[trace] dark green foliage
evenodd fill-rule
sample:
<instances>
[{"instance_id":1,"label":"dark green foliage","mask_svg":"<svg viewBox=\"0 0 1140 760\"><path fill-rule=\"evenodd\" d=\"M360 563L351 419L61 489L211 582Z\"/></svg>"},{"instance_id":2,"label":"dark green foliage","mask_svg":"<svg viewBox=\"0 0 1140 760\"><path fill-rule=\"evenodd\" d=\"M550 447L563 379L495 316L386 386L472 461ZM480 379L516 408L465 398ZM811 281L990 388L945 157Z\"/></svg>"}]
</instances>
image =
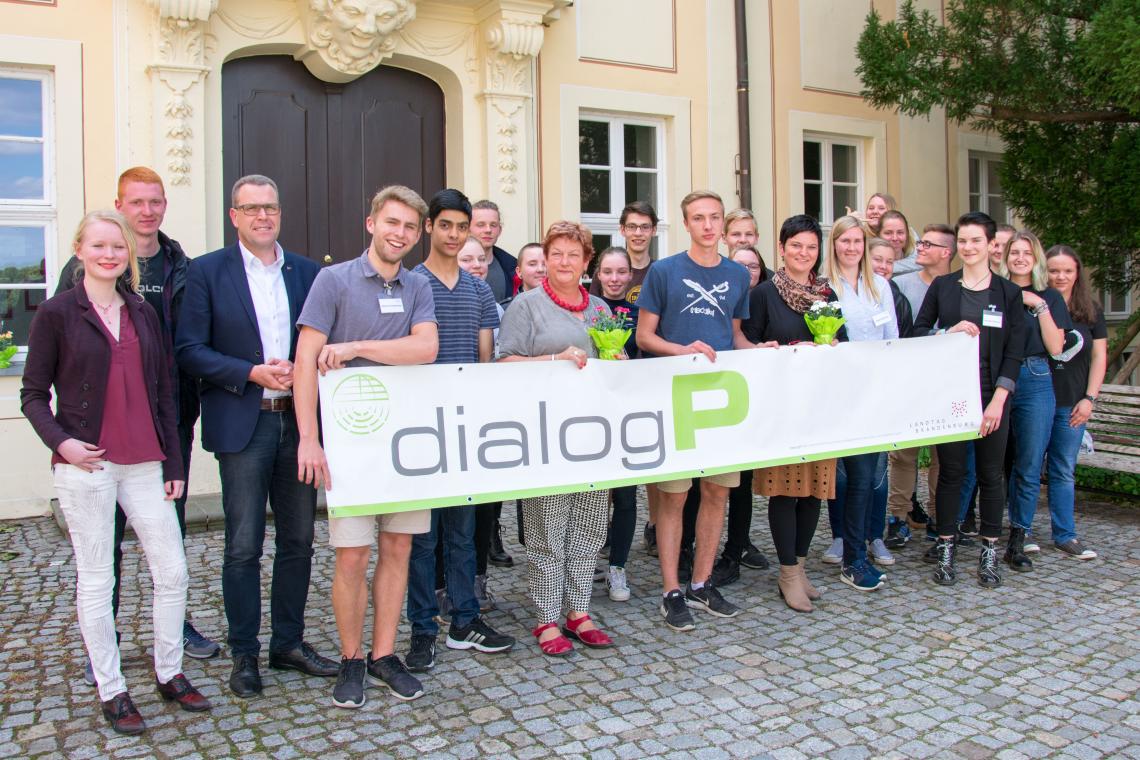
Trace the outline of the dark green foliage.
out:
<instances>
[{"instance_id":1,"label":"dark green foliage","mask_svg":"<svg viewBox=\"0 0 1140 760\"><path fill-rule=\"evenodd\" d=\"M950 119L995 131L1006 143L1001 177L1007 201L1044 242L1072 244L1095 270L1099 283L1122 289L1140 278L1140 3L1136 0L948 0L945 25L926 11L917 12L910 0L900 10L896 21L886 23L872 10L857 47L865 99L878 108L896 108L906 115L924 115L942 106Z\"/></svg>"},{"instance_id":2,"label":"dark green foliage","mask_svg":"<svg viewBox=\"0 0 1140 760\"><path fill-rule=\"evenodd\" d=\"M1111 492L1140 498L1140 476L1126 472L1107 470L1100 468L1078 465L1075 474L1076 487Z\"/></svg>"}]
</instances>

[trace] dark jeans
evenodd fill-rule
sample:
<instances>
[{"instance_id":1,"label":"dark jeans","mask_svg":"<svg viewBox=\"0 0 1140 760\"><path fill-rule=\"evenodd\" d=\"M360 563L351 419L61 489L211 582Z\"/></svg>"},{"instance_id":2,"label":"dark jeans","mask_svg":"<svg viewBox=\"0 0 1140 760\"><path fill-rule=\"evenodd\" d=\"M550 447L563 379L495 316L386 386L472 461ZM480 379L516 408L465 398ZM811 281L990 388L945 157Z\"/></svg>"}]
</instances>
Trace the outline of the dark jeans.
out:
<instances>
[{"instance_id":1,"label":"dark jeans","mask_svg":"<svg viewBox=\"0 0 1140 760\"><path fill-rule=\"evenodd\" d=\"M475 575L487 575L488 560L493 534L497 528L503 502L490 502L475 506L473 534L473 540L475 555Z\"/></svg>"},{"instance_id":2,"label":"dark jeans","mask_svg":"<svg viewBox=\"0 0 1140 760\"><path fill-rule=\"evenodd\" d=\"M872 500L873 481L878 458L877 452L842 457L837 461L836 484L836 498L828 500L829 519L834 537L843 539L843 565L848 566L854 562L866 559L867 516Z\"/></svg>"},{"instance_id":3,"label":"dark jeans","mask_svg":"<svg viewBox=\"0 0 1140 760\"><path fill-rule=\"evenodd\" d=\"M225 522L225 543L222 570L223 599L229 628L228 643L232 656L260 654L261 595L260 564L265 537L267 500L275 516L275 551L271 589L271 652L285 652L301 646L304 627L304 613L310 582L317 491L297 479L297 449L299 440L294 413L261 412L250 441L242 452L218 454Z\"/></svg>"},{"instance_id":4,"label":"dark jeans","mask_svg":"<svg viewBox=\"0 0 1140 760\"><path fill-rule=\"evenodd\" d=\"M773 541L780 564L786 566L795 566L798 562L798 558L806 556L816 529L821 508L820 499L812 497L771 496L768 503L768 518Z\"/></svg>"},{"instance_id":5,"label":"dark jeans","mask_svg":"<svg viewBox=\"0 0 1140 760\"><path fill-rule=\"evenodd\" d=\"M1041 489L1041 476L1044 458L1052 430L1056 405L1049 363L1042 357L1027 357L1020 370L1016 393L1011 398L1010 423L1016 437L1016 449L1012 458L1012 470L1009 480L1009 519L1011 526L1029 530L1032 526Z\"/></svg>"},{"instance_id":6,"label":"dark jeans","mask_svg":"<svg viewBox=\"0 0 1140 760\"><path fill-rule=\"evenodd\" d=\"M973 441L974 461L979 490L980 536L994 540L1000 536L1006 501L1003 467L1009 428L1010 403L1007 398L999 428L987 436ZM940 469L935 503L937 533L941 536L955 536L962 504L962 482L966 474L970 441L957 441L937 445ZM983 399L983 409L990 400Z\"/></svg>"},{"instance_id":7,"label":"dark jeans","mask_svg":"<svg viewBox=\"0 0 1140 760\"><path fill-rule=\"evenodd\" d=\"M740 483L737 487L730 489L728 501L727 534L723 555L738 561L749 547L753 507L752 483L754 470L748 469L740 472Z\"/></svg>"},{"instance_id":8,"label":"dark jeans","mask_svg":"<svg viewBox=\"0 0 1140 760\"><path fill-rule=\"evenodd\" d=\"M610 539L609 566L623 568L628 558L636 527L636 502L637 486L626 486L617 488L611 490L613 509L610 531Z\"/></svg>"},{"instance_id":9,"label":"dark jeans","mask_svg":"<svg viewBox=\"0 0 1140 760\"><path fill-rule=\"evenodd\" d=\"M455 627L465 627L479 615L479 606L474 594L474 584L476 564L474 541L477 505L466 505L431 510L431 532L413 536L409 566L407 611L413 635L438 635L439 627L434 618L440 613L436 596L436 544L442 545L444 571L451 607L451 622Z\"/></svg>"},{"instance_id":10,"label":"dark jeans","mask_svg":"<svg viewBox=\"0 0 1140 760\"><path fill-rule=\"evenodd\" d=\"M186 534L185 507L189 486L188 476L189 472L194 430L192 425L187 427L179 423L177 427L180 449L187 478L186 486L181 497L173 502L183 539ZM121 584L122 543L127 525L127 518L121 507L116 503L114 538L114 584L112 597L113 615L117 617L119 605Z\"/></svg>"},{"instance_id":11,"label":"dark jeans","mask_svg":"<svg viewBox=\"0 0 1140 760\"><path fill-rule=\"evenodd\" d=\"M889 494L888 463L888 455L886 451L878 453L872 481L872 493L871 500L866 517L866 540L870 542L884 537L886 522L887 503Z\"/></svg>"}]
</instances>

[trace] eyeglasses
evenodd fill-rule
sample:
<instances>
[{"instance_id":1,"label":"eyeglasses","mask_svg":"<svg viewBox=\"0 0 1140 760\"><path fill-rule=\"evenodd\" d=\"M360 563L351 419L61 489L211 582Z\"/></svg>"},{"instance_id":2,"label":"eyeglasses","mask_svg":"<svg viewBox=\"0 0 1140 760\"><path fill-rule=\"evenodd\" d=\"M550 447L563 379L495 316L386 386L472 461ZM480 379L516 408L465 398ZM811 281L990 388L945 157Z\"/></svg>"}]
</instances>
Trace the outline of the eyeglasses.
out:
<instances>
[{"instance_id":1,"label":"eyeglasses","mask_svg":"<svg viewBox=\"0 0 1140 760\"><path fill-rule=\"evenodd\" d=\"M916 248L923 250L928 250L931 248L942 248L949 249L949 246L938 244L931 241L924 240L920 240L915 242Z\"/></svg>"},{"instance_id":2,"label":"eyeglasses","mask_svg":"<svg viewBox=\"0 0 1140 760\"><path fill-rule=\"evenodd\" d=\"M762 268L762 266L758 264L743 264L747 269L751 271L760 271Z\"/></svg>"},{"instance_id":3,"label":"eyeglasses","mask_svg":"<svg viewBox=\"0 0 1140 760\"><path fill-rule=\"evenodd\" d=\"M632 224L628 223L622 226L624 230L629 233L635 233L639 232L644 233L649 233L653 231L655 225L649 224Z\"/></svg>"},{"instance_id":4,"label":"eyeglasses","mask_svg":"<svg viewBox=\"0 0 1140 760\"><path fill-rule=\"evenodd\" d=\"M269 216L275 216L281 213L281 204L244 204L234 207L239 211L248 216L254 217L258 215L262 212Z\"/></svg>"}]
</instances>

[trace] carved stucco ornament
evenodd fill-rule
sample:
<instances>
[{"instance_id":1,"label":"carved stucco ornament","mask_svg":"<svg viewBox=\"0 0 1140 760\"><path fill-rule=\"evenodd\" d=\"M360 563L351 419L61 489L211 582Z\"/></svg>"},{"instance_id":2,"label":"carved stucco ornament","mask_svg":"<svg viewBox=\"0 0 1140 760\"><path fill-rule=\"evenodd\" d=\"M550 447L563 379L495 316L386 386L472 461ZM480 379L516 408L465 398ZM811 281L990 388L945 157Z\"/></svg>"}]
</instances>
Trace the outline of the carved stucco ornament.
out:
<instances>
[{"instance_id":1,"label":"carved stucco ornament","mask_svg":"<svg viewBox=\"0 0 1140 760\"><path fill-rule=\"evenodd\" d=\"M299 57L315 75L327 81L340 82L350 81L371 70L393 53L399 40L398 33L416 17L415 0L297 0L306 29L306 51Z\"/></svg>"},{"instance_id":2,"label":"carved stucco ornament","mask_svg":"<svg viewBox=\"0 0 1140 760\"><path fill-rule=\"evenodd\" d=\"M176 186L187 186L191 184L192 169L194 108L190 92L204 77L208 70L205 64L212 39L207 32L208 21L218 5L218 0L148 0L158 10L159 20L155 60L148 68L157 83L164 87L159 127L169 184Z\"/></svg>"}]
</instances>

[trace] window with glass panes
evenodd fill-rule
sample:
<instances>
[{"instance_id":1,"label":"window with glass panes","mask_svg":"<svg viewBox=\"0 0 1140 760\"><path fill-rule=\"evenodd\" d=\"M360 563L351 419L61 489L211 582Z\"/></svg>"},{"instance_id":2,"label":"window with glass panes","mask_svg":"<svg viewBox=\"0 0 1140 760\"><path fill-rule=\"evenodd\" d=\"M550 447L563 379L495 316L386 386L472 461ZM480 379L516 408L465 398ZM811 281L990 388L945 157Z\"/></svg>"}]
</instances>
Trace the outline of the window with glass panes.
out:
<instances>
[{"instance_id":1,"label":"window with glass panes","mask_svg":"<svg viewBox=\"0 0 1140 760\"><path fill-rule=\"evenodd\" d=\"M804 213L815 218L824 227L830 226L835 219L846 214L848 208L858 209L862 195L861 146L857 141L818 135L806 135L803 144Z\"/></svg>"},{"instance_id":2,"label":"window with glass panes","mask_svg":"<svg viewBox=\"0 0 1140 760\"><path fill-rule=\"evenodd\" d=\"M664 123L658 120L583 114L579 121L579 165L581 221L594 233L594 247L599 252L608 246L625 244L619 229L620 213L625 206L634 201L647 201L662 217L664 184L663 147ZM651 256L657 258L657 238L651 245ZM663 220L658 226L659 237L666 225Z\"/></svg>"},{"instance_id":3,"label":"window with glass panes","mask_svg":"<svg viewBox=\"0 0 1140 760\"><path fill-rule=\"evenodd\" d=\"M1130 290L1126 287L1106 288L1100 294L1105 316L1109 318L1120 318L1129 316L1132 312L1132 299ZM1127 262L1122 262L1115 266L1108 279L1114 282L1122 281L1129 269Z\"/></svg>"},{"instance_id":4,"label":"window with glass panes","mask_svg":"<svg viewBox=\"0 0 1140 760\"><path fill-rule=\"evenodd\" d=\"M51 166L51 74L29 70L0 68L0 332L12 331L15 344L26 345L30 324L36 309L47 297L46 274L50 257L54 254L55 228L55 205Z\"/></svg>"},{"instance_id":5,"label":"window with glass panes","mask_svg":"<svg viewBox=\"0 0 1140 760\"><path fill-rule=\"evenodd\" d=\"M969 171L968 182L969 211L982 211L999 223L1011 223L1012 214L1004 198L1000 174L1001 160L1000 155L974 152L970 151L968 158Z\"/></svg>"}]
</instances>

